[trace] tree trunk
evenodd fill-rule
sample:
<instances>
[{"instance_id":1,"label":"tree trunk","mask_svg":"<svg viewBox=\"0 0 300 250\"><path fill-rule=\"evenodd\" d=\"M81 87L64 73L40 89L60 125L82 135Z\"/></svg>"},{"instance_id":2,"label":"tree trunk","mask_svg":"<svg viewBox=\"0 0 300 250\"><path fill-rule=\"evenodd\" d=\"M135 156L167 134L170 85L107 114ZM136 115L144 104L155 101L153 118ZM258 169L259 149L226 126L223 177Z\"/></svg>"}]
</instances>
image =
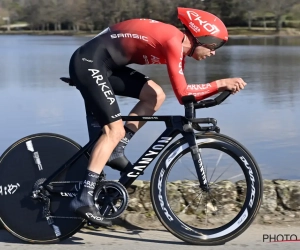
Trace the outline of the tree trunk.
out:
<instances>
[{"instance_id":1,"label":"tree trunk","mask_svg":"<svg viewBox=\"0 0 300 250\"><path fill-rule=\"evenodd\" d=\"M250 10L248 13L248 30L251 30L252 28L252 16Z\"/></svg>"},{"instance_id":2,"label":"tree trunk","mask_svg":"<svg viewBox=\"0 0 300 250\"><path fill-rule=\"evenodd\" d=\"M282 26L282 24L281 15L277 15L279 16L276 16L276 31L279 32L281 30Z\"/></svg>"},{"instance_id":3,"label":"tree trunk","mask_svg":"<svg viewBox=\"0 0 300 250\"><path fill-rule=\"evenodd\" d=\"M8 17L7 22L7 31L11 31L10 24L10 17Z\"/></svg>"},{"instance_id":4,"label":"tree trunk","mask_svg":"<svg viewBox=\"0 0 300 250\"><path fill-rule=\"evenodd\" d=\"M95 26L92 22L90 25L90 29L89 27L91 34L94 30Z\"/></svg>"}]
</instances>

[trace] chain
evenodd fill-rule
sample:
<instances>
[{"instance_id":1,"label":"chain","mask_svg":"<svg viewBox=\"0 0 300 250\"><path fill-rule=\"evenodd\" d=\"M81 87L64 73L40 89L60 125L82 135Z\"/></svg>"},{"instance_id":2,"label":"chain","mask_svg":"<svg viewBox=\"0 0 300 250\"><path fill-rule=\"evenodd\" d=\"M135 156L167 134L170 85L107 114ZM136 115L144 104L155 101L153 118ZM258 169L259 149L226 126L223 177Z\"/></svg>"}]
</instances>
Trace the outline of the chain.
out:
<instances>
[{"instance_id":1,"label":"chain","mask_svg":"<svg viewBox=\"0 0 300 250\"><path fill-rule=\"evenodd\" d=\"M80 183L83 181L59 181L57 182L51 182L48 184L56 184L65 183L69 184L76 183Z\"/></svg>"},{"instance_id":2,"label":"chain","mask_svg":"<svg viewBox=\"0 0 300 250\"><path fill-rule=\"evenodd\" d=\"M83 218L79 217L70 217L56 216L49 216L49 218L60 219L79 219L77 220L81 219L79 220L85 220Z\"/></svg>"}]
</instances>

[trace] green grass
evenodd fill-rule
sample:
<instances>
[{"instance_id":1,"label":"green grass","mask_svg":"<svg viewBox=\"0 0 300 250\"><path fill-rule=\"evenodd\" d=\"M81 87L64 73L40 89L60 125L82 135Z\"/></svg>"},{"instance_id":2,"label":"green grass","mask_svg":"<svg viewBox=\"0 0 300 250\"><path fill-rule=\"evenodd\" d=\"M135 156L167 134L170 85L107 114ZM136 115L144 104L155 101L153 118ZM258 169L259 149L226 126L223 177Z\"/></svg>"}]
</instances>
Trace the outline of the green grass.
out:
<instances>
[{"instance_id":1,"label":"green grass","mask_svg":"<svg viewBox=\"0 0 300 250\"><path fill-rule=\"evenodd\" d=\"M246 27L230 27L228 28L229 36L235 35L252 36L257 36L276 35L287 35L296 36L300 35L300 29L292 28L282 28L280 32L277 32L275 28L268 28L264 29L263 27L254 27L250 29L249 29Z\"/></svg>"}]
</instances>

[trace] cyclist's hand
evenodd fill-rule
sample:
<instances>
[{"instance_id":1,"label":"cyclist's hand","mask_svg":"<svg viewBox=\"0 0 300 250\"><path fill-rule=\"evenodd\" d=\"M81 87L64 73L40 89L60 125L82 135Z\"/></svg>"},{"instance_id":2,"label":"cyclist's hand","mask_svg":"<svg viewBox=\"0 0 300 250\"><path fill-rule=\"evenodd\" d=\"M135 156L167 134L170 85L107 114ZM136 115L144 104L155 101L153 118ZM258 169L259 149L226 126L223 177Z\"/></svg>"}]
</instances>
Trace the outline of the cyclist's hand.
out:
<instances>
[{"instance_id":1,"label":"cyclist's hand","mask_svg":"<svg viewBox=\"0 0 300 250\"><path fill-rule=\"evenodd\" d=\"M247 83L241 78L229 78L225 79L221 79L216 81L218 88L219 92L224 92L222 91L228 90L232 91L232 94L234 94L238 92L243 89L246 85Z\"/></svg>"}]
</instances>

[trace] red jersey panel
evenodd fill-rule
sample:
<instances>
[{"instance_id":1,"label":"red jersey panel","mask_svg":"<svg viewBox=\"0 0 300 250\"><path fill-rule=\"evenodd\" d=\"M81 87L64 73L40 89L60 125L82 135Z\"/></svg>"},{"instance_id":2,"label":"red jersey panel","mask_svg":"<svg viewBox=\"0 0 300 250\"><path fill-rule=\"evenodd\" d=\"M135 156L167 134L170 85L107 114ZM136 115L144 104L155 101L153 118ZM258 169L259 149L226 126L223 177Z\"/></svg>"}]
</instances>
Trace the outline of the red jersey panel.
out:
<instances>
[{"instance_id":1,"label":"red jersey panel","mask_svg":"<svg viewBox=\"0 0 300 250\"><path fill-rule=\"evenodd\" d=\"M167 66L169 76L174 92L179 102L182 104L182 96L194 95L197 102L218 92L216 82L204 84L187 84L183 72L184 62L182 42L185 35L178 29L172 25L148 19L132 19L118 23L108 28L99 34L101 41L105 43L107 49L115 63L120 66L130 64L166 64Z\"/></svg>"}]
</instances>

